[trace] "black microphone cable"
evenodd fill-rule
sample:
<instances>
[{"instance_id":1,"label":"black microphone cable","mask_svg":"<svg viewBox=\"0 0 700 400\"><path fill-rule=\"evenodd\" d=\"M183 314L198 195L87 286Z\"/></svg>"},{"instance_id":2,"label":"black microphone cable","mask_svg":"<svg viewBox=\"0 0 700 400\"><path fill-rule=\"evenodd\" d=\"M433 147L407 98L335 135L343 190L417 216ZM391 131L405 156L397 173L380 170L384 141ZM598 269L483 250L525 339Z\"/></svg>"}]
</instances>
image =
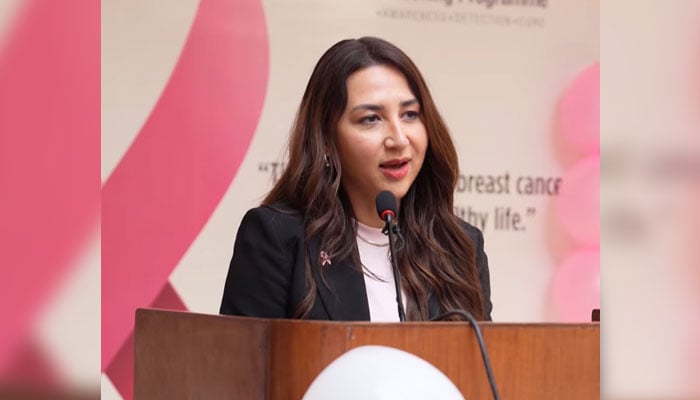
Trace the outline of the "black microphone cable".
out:
<instances>
[{"instance_id":1,"label":"black microphone cable","mask_svg":"<svg viewBox=\"0 0 700 400\"><path fill-rule=\"evenodd\" d=\"M458 315L467 320L475 332L480 349L488 380L490 385L494 400L500 400L492 370L487 352L480 329L476 320L471 314L464 310L454 310L442 314L430 320L433 321L439 321L454 315Z\"/></svg>"}]
</instances>

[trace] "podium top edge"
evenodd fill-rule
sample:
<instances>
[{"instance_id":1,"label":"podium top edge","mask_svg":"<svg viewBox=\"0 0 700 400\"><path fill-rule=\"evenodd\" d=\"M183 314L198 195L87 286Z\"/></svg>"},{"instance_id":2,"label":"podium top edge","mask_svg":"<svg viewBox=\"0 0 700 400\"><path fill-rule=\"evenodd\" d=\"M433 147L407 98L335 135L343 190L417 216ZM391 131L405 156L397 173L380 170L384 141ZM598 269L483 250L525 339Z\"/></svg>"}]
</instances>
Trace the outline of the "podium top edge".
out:
<instances>
[{"instance_id":1,"label":"podium top edge","mask_svg":"<svg viewBox=\"0 0 700 400\"><path fill-rule=\"evenodd\" d=\"M270 319L250 317L200 313L196 312L177 310L171 310L152 308L136 308L136 314L137 318L141 315L145 317L159 315L187 315L192 317L207 318L220 318L251 322L267 323L286 325L298 325L303 324L308 325L362 327L374 327L372 328L406 326L417 327L421 326L438 327L451 327L469 325L467 321L436 321L392 322L347 321L304 320L294 319ZM558 327L563 328L573 328L577 327L586 328L593 327L598 328L601 322L520 322L498 321L480 321L479 326L483 329L488 329L492 327L527 327L540 328L545 327L554 328Z\"/></svg>"}]
</instances>

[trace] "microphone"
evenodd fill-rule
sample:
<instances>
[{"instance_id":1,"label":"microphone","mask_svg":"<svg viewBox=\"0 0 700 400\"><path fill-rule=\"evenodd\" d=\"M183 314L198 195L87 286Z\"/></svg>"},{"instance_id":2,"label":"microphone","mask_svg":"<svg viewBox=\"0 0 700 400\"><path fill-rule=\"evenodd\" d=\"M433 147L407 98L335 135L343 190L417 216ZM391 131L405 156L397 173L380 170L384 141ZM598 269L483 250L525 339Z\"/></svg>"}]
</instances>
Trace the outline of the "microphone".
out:
<instances>
[{"instance_id":1,"label":"microphone","mask_svg":"<svg viewBox=\"0 0 700 400\"><path fill-rule=\"evenodd\" d=\"M384 190L379 193L376 197L375 203L377 212L380 218L381 219L386 222L388 218L395 219L397 212L397 201L394 195L390 191ZM388 221L389 224L392 221Z\"/></svg>"},{"instance_id":2,"label":"microphone","mask_svg":"<svg viewBox=\"0 0 700 400\"><path fill-rule=\"evenodd\" d=\"M384 190L380 192L376 197L375 201L377 212L380 218L385 222L385 226L382 232L386 235L388 235L390 248L390 254L394 277L399 318L402 323L406 320L402 297L401 282L400 272L398 268L395 255L394 235L396 227L393 225L393 221L396 217L398 211L397 201L392 192Z\"/></svg>"},{"instance_id":3,"label":"microphone","mask_svg":"<svg viewBox=\"0 0 700 400\"><path fill-rule=\"evenodd\" d=\"M472 314L462 309L447 312L430 320L433 321L439 321L444 319L453 315L458 315L467 320L474 331L479 345L484 365L494 400L500 400L500 399L493 374L489 359L480 329L476 320Z\"/></svg>"}]
</instances>

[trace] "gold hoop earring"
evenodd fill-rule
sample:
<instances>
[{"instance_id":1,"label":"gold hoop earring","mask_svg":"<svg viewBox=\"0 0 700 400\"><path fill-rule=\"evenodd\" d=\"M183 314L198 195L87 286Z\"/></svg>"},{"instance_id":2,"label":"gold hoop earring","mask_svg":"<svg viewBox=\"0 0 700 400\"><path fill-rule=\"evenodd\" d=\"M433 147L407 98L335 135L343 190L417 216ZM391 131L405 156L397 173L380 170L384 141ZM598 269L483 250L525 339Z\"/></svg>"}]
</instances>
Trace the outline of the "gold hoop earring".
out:
<instances>
[{"instance_id":1,"label":"gold hoop earring","mask_svg":"<svg viewBox=\"0 0 700 400\"><path fill-rule=\"evenodd\" d=\"M331 165L330 162L329 158L327 154L324 154L323 158L324 158L325 167L330 168Z\"/></svg>"}]
</instances>

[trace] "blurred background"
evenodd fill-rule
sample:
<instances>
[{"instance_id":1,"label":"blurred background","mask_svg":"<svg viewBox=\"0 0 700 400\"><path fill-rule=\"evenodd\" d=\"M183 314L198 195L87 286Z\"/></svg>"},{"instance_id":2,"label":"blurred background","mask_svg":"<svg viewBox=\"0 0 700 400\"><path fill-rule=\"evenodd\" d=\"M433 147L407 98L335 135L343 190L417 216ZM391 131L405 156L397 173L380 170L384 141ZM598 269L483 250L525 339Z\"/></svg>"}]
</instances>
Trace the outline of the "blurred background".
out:
<instances>
[{"instance_id":1,"label":"blurred background","mask_svg":"<svg viewBox=\"0 0 700 400\"><path fill-rule=\"evenodd\" d=\"M370 35L387 38L408 53L422 71L458 146L461 174L455 213L484 230L491 269L495 320L522 322L586 322L592 308L602 308L602 398L698 398L700 361L700 242L700 3L691 0L606 2L573 0L476 2L419 0L343 1L120 0L87 1L0 0L0 184L2 188L0 272L0 398L131 398L133 311L138 307L157 307L216 314L236 230L244 211L258 204L283 168L286 136L312 67L325 49L342 38Z\"/></svg>"},{"instance_id":2,"label":"blurred background","mask_svg":"<svg viewBox=\"0 0 700 400\"><path fill-rule=\"evenodd\" d=\"M100 135L100 3L95 1L0 0L0 185L2 192L0 203L0 392L0 398L99 398L100 296Z\"/></svg>"},{"instance_id":3,"label":"blurred background","mask_svg":"<svg viewBox=\"0 0 700 400\"><path fill-rule=\"evenodd\" d=\"M700 295L700 219L700 113L700 3L693 1L618 1L601 4L601 28L600 35L602 68L601 81L601 197L602 333L601 346L603 387L611 394L639 398L698 398L700 394L698 375L700 359Z\"/></svg>"}]
</instances>

